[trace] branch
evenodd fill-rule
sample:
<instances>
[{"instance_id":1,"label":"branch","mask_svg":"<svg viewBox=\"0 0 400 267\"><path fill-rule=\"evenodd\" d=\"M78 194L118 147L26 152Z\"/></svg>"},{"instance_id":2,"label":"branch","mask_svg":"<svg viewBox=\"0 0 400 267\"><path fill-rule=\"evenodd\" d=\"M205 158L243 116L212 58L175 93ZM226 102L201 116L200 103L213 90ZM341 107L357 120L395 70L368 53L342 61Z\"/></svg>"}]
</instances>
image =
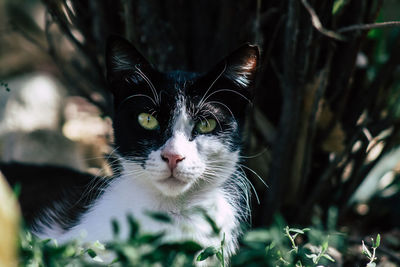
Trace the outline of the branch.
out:
<instances>
[{"instance_id":1,"label":"branch","mask_svg":"<svg viewBox=\"0 0 400 267\"><path fill-rule=\"evenodd\" d=\"M134 9L133 2L131 1L121 1L123 5L123 12L125 24L125 37L130 41L134 41L134 31L135 27L134 22L132 17L134 13Z\"/></svg>"},{"instance_id":2,"label":"branch","mask_svg":"<svg viewBox=\"0 0 400 267\"><path fill-rule=\"evenodd\" d=\"M23 28L16 24L12 22L10 22L11 28L13 30L29 42L33 44L41 50L47 54L47 48L38 40L29 33L23 29Z\"/></svg>"},{"instance_id":3,"label":"branch","mask_svg":"<svg viewBox=\"0 0 400 267\"><path fill-rule=\"evenodd\" d=\"M44 32L48 45L48 53L55 63L58 68L62 74L63 79L62 79L65 83L69 85L69 89L72 90L89 101L92 104L96 106L101 110L103 114L111 114L108 110L108 105L103 104L98 101L94 101L90 91L85 90L85 86L81 86L80 83L85 82L85 79L81 79L80 77L74 76L68 68L69 64L65 64L62 60L62 58L57 56L56 46L53 39L50 28L53 24L55 25L53 18L49 12L46 12L45 17L45 28ZM81 75L84 72L80 72Z\"/></svg>"},{"instance_id":4,"label":"branch","mask_svg":"<svg viewBox=\"0 0 400 267\"><path fill-rule=\"evenodd\" d=\"M308 0L301 0L303 5L307 10L311 17L313 26L322 34L331 38L341 41L345 41L347 39L342 35L338 33L353 31L368 30L379 28L400 27L400 21L392 21L376 23L366 24L357 24L343 27L336 31L337 32L324 28L320 20L315 11L307 1Z\"/></svg>"},{"instance_id":5,"label":"branch","mask_svg":"<svg viewBox=\"0 0 400 267\"><path fill-rule=\"evenodd\" d=\"M335 32L324 28L320 20L315 11L307 1L308 0L300 0L303 2L302 3L307 10L311 17L311 19L312 23L316 30L317 30L322 34L328 37L341 41L345 41L346 39L345 37Z\"/></svg>"},{"instance_id":6,"label":"branch","mask_svg":"<svg viewBox=\"0 0 400 267\"><path fill-rule=\"evenodd\" d=\"M99 75L99 77L103 77L103 71L95 55L92 50L77 39L73 34L69 26L71 26L62 10L55 2L48 0L44 0L44 4L45 4L48 12L52 17L53 21L56 22L60 29L77 48L87 57L89 61L92 65L97 71Z\"/></svg>"},{"instance_id":7,"label":"branch","mask_svg":"<svg viewBox=\"0 0 400 267\"><path fill-rule=\"evenodd\" d=\"M287 10L287 21L284 36L284 40L283 73L280 79L280 85L282 89L282 95L284 100L281 109L281 115L277 132L279 136L273 146L272 155L274 159L270 164L271 168L269 174L269 181L270 187L274 189L264 198L264 205L270 210L262 219L264 224L269 224L272 220L272 216L280 209L283 196L283 192L285 183L285 179L290 181L291 170L287 166L287 162L292 162L293 156L293 152L292 148L296 143L296 134L298 130L300 104L301 98L300 94L298 77L296 74L297 67L298 69L296 54L299 38L298 34L299 20L298 16L299 10L299 5L297 0L289 0Z\"/></svg>"},{"instance_id":8,"label":"branch","mask_svg":"<svg viewBox=\"0 0 400 267\"><path fill-rule=\"evenodd\" d=\"M367 24L357 24L348 26L341 28L338 30L336 31L341 33L346 32L360 30L368 30L380 28L399 27L400 27L400 21L390 21L386 22L377 23Z\"/></svg>"}]
</instances>

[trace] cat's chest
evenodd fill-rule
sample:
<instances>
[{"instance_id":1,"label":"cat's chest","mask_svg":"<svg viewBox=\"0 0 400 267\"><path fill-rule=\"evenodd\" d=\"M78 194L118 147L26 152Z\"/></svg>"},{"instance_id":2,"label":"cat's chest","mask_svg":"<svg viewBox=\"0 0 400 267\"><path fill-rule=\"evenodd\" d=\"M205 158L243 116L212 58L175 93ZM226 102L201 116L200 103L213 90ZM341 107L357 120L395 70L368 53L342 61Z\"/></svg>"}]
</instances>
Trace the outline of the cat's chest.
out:
<instances>
[{"instance_id":1,"label":"cat's chest","mask_svg":"<svg viewBox=\"0 0 400 267\"><path fill-rule=\"evenodd\" d=\"M131 215L139 222L142 232L166 232L166 239L175 240L194 240L204 245L209 245L210 241L217 245L221 237L213 235L213 230L203 213L198 210L207 211L207 214L212 218L225 234L230 239L232 233L237 226L237 221L235 211L225 198L222 191L216 190L211 191L201 196L178 200L173 201L169 201L151 189L146 187L134 180L124 177L110 186L108 190L102 197L82 218L79 224L66 233L62 235L61 239L69 240L72 236L78 236L85 232L85 240L92 240L109 241L114 237L110 221L115 220L119 223L120 237L127 237L129 232L129 224L127 220L127 215ZM156 220L151 216L148 215L152 212L160 212L169 216L172 222L164 222Z\"/></svg>"}]
</instances>

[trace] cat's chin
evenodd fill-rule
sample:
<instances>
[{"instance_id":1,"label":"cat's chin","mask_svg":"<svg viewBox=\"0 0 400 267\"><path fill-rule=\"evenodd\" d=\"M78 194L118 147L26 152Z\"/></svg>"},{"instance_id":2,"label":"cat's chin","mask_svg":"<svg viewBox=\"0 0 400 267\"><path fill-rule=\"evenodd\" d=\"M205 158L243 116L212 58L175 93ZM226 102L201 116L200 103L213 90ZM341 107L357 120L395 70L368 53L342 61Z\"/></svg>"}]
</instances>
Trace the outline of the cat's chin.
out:
<instances>
[{"instance_id":1,"label":"cat's chin","mask_svg":"<svg viewBox=\"0 0 400 267\"><path fill-rule=\"evenodd\" d=\"M170 197L174 197L178 196L187 191L190 187L192 183L187 181L184 181L180 179L173 176L169 176L171 177L161 179L155 182L155 187L164 195Z\"/></svg>"}]
</instances>

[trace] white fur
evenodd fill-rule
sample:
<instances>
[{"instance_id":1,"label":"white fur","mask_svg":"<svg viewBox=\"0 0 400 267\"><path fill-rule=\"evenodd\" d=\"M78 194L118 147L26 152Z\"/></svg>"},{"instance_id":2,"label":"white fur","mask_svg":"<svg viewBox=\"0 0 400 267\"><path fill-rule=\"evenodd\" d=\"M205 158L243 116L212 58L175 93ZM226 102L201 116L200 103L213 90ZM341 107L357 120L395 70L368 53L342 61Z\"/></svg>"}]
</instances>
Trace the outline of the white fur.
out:
<instances>
[{"instance_id":1,"label":"white fur","mask_svg":"<svg viewBox=\"0 0 400 267\"><path fill-rule=\"evenodd\" d=\"M252 79L250 77L254 71L254 70L256 66L256 59L254 58L249 58L246 62L239 65L233 65L228 68L227 68L225 76L237 83L239 86L246 87L250 85Z\"/></svg>"},{"instance_id":2,"label":"white fur","mask_svg":"<svg viewBox=\"0 0 400 267\"><path fill-rule=\"evenodd\" d=\"M79 224L66 232L47 231L42 237L48 236L55 237L61 242L76 238L85 232L84 240L91 241L96 240L107 241L112 239L111 219L115 219L120 223L121 237L127 237L128 233L127 214L132 214L139 222L144 232L155 232L166 231L166 240L195 240L205 247L210 246L219 246L223 233L226 239L225 251L228 257L233 254L237 246L237 235L239 231L239 211L230 200L235 192L222 187L225 181L231 177L236 171L236 166L239 157L238 152L230 152L227 145L211 135L201 135L190 142L189 136L194 126L183 108L175 119L172 136L159 150L152 152L143 164L121 158L123 169L122 175L114 181L96 204L84 215ZM165 161L160 157L163 151L179 154L184 158L172 172ZM146 215L146 211L157 211L169 214L173 220L173 224L158 222ZM194 211L199 208L207 211L221 229L221 236L213 236L212 228L201 213Z\"/></svg>"}]
</instances>

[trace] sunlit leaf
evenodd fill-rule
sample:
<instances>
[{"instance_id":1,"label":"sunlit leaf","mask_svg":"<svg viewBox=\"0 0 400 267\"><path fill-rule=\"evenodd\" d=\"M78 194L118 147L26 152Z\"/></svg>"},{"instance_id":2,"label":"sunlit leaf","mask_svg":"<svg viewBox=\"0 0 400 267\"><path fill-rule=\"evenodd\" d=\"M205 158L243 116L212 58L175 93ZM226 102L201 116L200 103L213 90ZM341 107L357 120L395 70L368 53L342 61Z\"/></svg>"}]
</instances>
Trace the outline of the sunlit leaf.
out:
<instances>
[{"instance_id":1,"label":"sunlit leaf","mask_svg":"<svg viewBox=\"0 0 400 267\"><path fill-rule=\"evenodd\" d=\"M345 5L347 1L345 0L335 0L334 4L333 5L332 14L334 15L340 11Z\"/></svg>"},{"instance_id":2,"label":"sunlit leaf","mask_svg":"<svg viewBox=\"0 0 400 267\"><path fill-rule=\"evenodd\" d=\"M204 251L200 253L196 260L198 261L202 261L205 260L210 257L215 255L218 251L215 247L207 247Z\"/></svg>"},{"instance_id":3,"label":"sunlit leaf","mask_svg":"<svg viewBox=\"0 0 400 267\"><path fill-rule=\"evenodd\" d=\"M373 257L372 256L371 252L369 250L365 245L364 241L362 241L362 253L368 257L369 258Z\"/></svg>"},{"instance_id":4,"label":"sunlit leaf","mask_svg":"<svg viewBox=\"0 0 400 267\"><path fill-rule=\"evenodd\" d=\"M373 244L373 248L378 248L380 245L381 238L379 233L378 235L377 233L376 241L374 245Z\"/></svg>"},{"instance_id":5,"label":"sunlit leaf","mask_svg":"<svg viewBox=\"0 0 400 267\"><path fill-rule=\"evenodd\" d=\"M305 232L303 230L294 228L290 228L289 231L290 232L292 232L300 234L304 234Z\"/></svg>"},{"instance_id":6,"label":"sunlit leaf","mask_svg":"<svg viewBox=\"0 0 400 267\"><path fill-rule=\"evenodd\" d=\"M330 255L327 254L323 254L325 255L321 256L327 259L332 262L336 262L335 261Z\"/></svg>"}]
</instances>

